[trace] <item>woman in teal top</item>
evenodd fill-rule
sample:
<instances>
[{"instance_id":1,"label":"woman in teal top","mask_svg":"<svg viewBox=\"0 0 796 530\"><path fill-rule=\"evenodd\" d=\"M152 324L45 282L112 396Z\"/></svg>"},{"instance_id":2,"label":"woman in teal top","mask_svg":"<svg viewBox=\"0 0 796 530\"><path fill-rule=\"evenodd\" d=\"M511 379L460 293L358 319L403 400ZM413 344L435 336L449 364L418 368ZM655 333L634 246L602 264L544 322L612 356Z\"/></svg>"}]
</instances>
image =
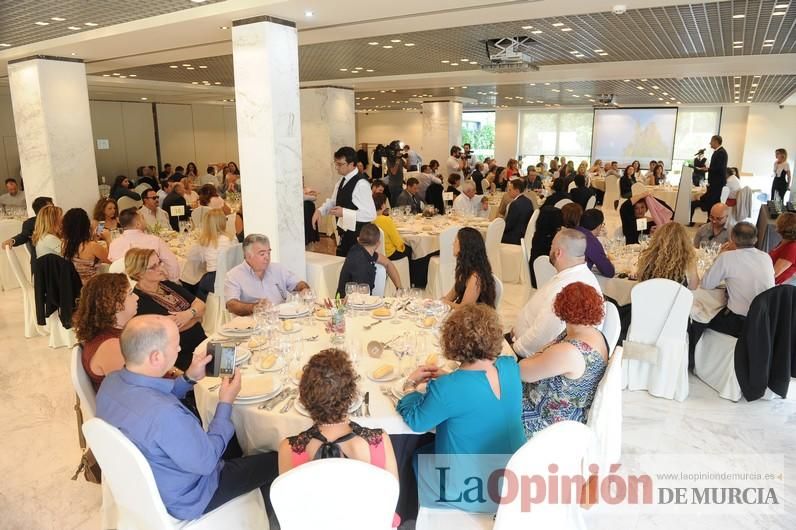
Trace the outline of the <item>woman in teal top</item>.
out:
<instances>
[{"instance_id":1,"label":"woman in teal top","mask_svg":"<svg viewBox=\"0 0 796 530\"><path fill-rule=\"evenodd\" d=\"M427 382L426 392L412 391L399 401L396 408L410 428L417 432L424 432L436 428L434 452L438 454L512 454L526 442L521 421L522 405L522 388L518 366L514 357L499 357L503 339L502 331L497 313L490 307L480 304L464 306L451 314L442 328L441 347L446 358L461 362L460 368L452 374L442 375L434 366L422 366L409 376L407 383L411 390Z\"/></svg>"}]
</instances>

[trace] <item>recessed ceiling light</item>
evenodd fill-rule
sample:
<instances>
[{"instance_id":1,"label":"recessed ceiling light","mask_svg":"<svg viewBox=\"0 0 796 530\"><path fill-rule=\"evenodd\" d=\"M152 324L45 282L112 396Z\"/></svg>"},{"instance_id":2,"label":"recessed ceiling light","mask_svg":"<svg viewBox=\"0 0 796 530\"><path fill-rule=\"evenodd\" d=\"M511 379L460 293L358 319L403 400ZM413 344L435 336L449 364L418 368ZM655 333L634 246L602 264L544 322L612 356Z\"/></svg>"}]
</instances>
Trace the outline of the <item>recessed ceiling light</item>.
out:
<instances>
[{"instance_id":1,"label":"recessed ceiling light","mask_svg":"<svg viewBox=\"0 0 796 530\"><path fill-rule=\"evenodd\" d=\"M578 98L581 96L574 94L573 93L572 97L577 98Z\"/></svg>"},{"instance_id":2,"label":"recessed ceiling light","mask_svg":"<svg viewBox=\"0 0 796 530\"><path fill-rule=\"evenodd\" d=\"M531 83L528 85L533 86L537 85L535 84L537 83Z\"/></svg>"},{"instance_id":3,"label":"recessed ceiling light","mask_svg":"<svg viewBox=\"0 0 796 530\"><path fill-rule=\"evenodd\" d=\"M669 99L673 101L677 98L674 97L670 97Z\"/></svg>"},{"instance_id":4,"label":"recessed ceiling light","mask_svg":"<svg viewBox=\"0 0 796 530\"><path fill-rule=\"evenodd\" d=\"M598 54L601 56L605 56L610 55L606 52L602 52Z\"/></svg>"},{"instance_id":5,"label":"recessed ceiling light","mask_svg":"<svg viewBox=\"0 0 796 530\"><path fill-rule=\"evenodd\" d=\"M195 68L190 66L185 68L187 69L185 70L195 70Z\"/></svg>"},{"instance_id":6,"label":"recessed ceiling light","mask_svg":"<svg viewBox=\"0 0 796 530\"><path fill-rule=\"evenodd\" d=\"M76 56L76 52L71 52L72 57L73 56Z\"/></svg>"},{"instance_id":7,"label":"recessed ceiling light","mask_svg":"<svg viewBox=\"0 0 796 530\"><path fill-rule=\"evenodd\" d=\"M579 54L580 52L576 50L572 50L574 51L570 51L570 54Z\"/></svg>"},{"instance_id":8,"label":"recessed ceiling light","mask_svg":"<svg viewBox=\"0 0 796 530\"><path fill-rule=\"evenodd\" d=\"M764 46L762 47L773 47L773 43L766 43L762 45Z\"/></svg>"},{"instance_id":9,"label":"recessed ceiling light","mask_svg":"<svg viewBox=\"0 0 796 530\"><path fill-rule=\"evenodd\" d=\"M768 39L764 40L764 43L774 43L775 41L775 39Z\"/></svg>"},{"instance_id":10,"label":"recessed ceiling light","mask_svg":"<svg viewBox=\"0 0 796 530\"><path fill-rule=\"evenodd\" d=\"M743 47L743 45L734 45L733 48L736 49L742 49Z\"/></svg>"},{"instance_id":11,"label":"recessed ceiling light","mask_svg":"<svg viewBox=\"0 0 796 530\"><path fill-rule=\"evenodd\" d=\"M575 56L575 57L580 58L582 58L586 56L582 54L578 54L576 55Z\"/></svg>"},{"instance_id":12,"label":"recessed ceiling light","mask_svg":"<svg viewBox=\"0 0 796 530\"><path fill-rule=\"evenodd\" d=\"M350 73L353 74L357 74L361 72L355 70L351 70Z\"/></svg>"},{"instance_id":13,"label":"recessed ceiling light","mask_svg":"<svg viewBox=\"0 0 796 530\"><path fill-rule=\"evenodd\" d=\"M652 92L647 93L650 95L653 95L654 97L654 93Z\"/></svg>"},{"instance_id":14,"label":"recessed ceiling light","mask_svg":"<svg viewBox=\"0 0 796 530\"><path fill-rule=\"evenodd\" d=\"M114 73L111 75L115 76L119 76L122 74L118 73Z\"/></svg>"},{"instance_id":15,"label":"recessed ceiling light","mask_svg":"<svg viewBox=\"0 0 796 530\"><path fill-rule=\"evenodd\" d=\"M51 19L49 20L60 22L60 21L64 21L67 19L60 17L51 17Z\"/></svg>"},{"instance_id":16,"label":"recessed ceiling light","mask_svg":"<svg viewBox=\"0 0 796 530\"><path fill-rule=\"evenodd\" d=\"M553 92L559 93L561 91L558 89L552 89Z\"/></svg>"},{"instance_id":17,"label":"recessed ceiling light","mask_svg":"<svg viewBox=\"0 0 796 530\"><path fill-rule=\"evenodd\" d=\"M169 68L174 69L176 69L180 67L177 65L170 65Z\"/></svg>"},{"instance_id":18,"label":"recessed ceiling light","mask_svg":"<svg viewBox=\"0 0 796 530\"><path fill-rule=\"evenodd\" d=\"M739 84L735 84L735 88L740 88L741 85Z\"/></svg>"},{"instance_id":19,"label":"recessed ceiling light","mask_svg":"<svg viewBox=\"0 0 796 530\"><path fill-rule=\"evenodd\" d=\"M786 13L786 11L776 11L772 13L772 16L784 16Z\"/></svg>"},{"instance_id":20,"label":"recessed ceiling light","mask_svg":"<svg viewBox=\"0 0 796 530\"><path fill-rule=\"evenodd\" d=\"M391 45L383 45L382 47L385 49L391 49L394 47Z\"/></svg>"},{"instance_id":21,"label":"recessed ceiling light","mask_svg":"<svg viewBox=\"0 0 796 530\"><path fill-rule=\"evenodd\" d=\"M645 88L642 86L637 86L636 88L640 90L642 90Z\"/></svg>"},{"instance_id":22,"label":"recessed ceiling light","mask_svg":"<svg viewBox=\"0 0 796 530\"><path fill-rule=\"evenodd\" d=\"M128 77L137 77L137 74L129 74Z\"/></svg>"},{"instance_id":23,"label":"recessed ceiling light","mask_svg":"<svg viewBox=\"0 0 796 530\"><path fill-rule=\"evenodd\" d=\"M758 85L757 83L754 83L750 86L755 87L759 86Z\"/></svg>"},{"instance_id":24,"label":"recessed ceiling light","mask_svg":"<svg viewBox=\"0 0 796 530\"><path fill-rule=\"evenodd\" d=\"M540 30L535 30L530 33L534 34L539 34L544 33Z\"/></svg>"},{"instance_id":25,"label":"recessed ceiling light","mask_svg":"<svg viewBox=\"0 0 796 530\"><path fill-rule=\"evenodd\" d=\"M347 71L349 69L345 68L340 68L339 70L343 72Z\"/></svg>"},{"instance_id":26,"label":"recessed ceiling light","mask_svg":"<svg viewBox=\"0 0 796 530\"><path fill-rule=\"evenodd\" d=\"M75 26L69 26L67 29L75 31L77 30L81 30L82 28Z\"/></svg>"},{"instance_id":27,"label":"recessed ceiling light","mask_svg":"<svg viewBox=\"0 0 796 530\"><path fill-rule=\"evenodd\" d=\"M567 92L573 92L573 89L570 89L569 88L565 89Z\"/></svg>"},{"instance_id":28,"label":"recessed ceiling light","mask_svg":"<svg viewBox=\"0 0 796 530\"><path fill-rule=\"evenodd\" d=\"M737 14L732 16L733 19L740 19L745 18L745 14Z\"/></svg>"},{"instance_id":29,"label":"recessed ceiling light","mask_svg":"<svg viewBox=\"0 0 796 530\"><path fill-rule=\"evenodd\" d=\"M199 65L199 68L202 69L206 69L209 68L205 65Z\"/></svg>"},{"instance_id":30,"label":"recessed ceiling light","mask_svg":"<svg viewBox=\"0 0 796 530\"><path fill-rule=\"evenodd\" d=\"M404 43L404 46L408 47L412 47L415 46L415 43Z\"/></svg>"},{"instance_id":31,"label":"recessed ceiling light","mask_svg":"<svg viewBox=\"0 0 796 530\"><path fill-rule=\"evenodd\" d=\"M785 8L785 9L790 5L788 4L777 4L773 7L776 9L780 9Z\"/></svg>"},{"instance_id":32,"label":"recessed ceiling light","mask_svg":"<svg viewBox=\"0 0 796 530\"><path fill-rule=\"evenodd\" d=\"M572 31L572 28L566 27L565 28L561 28L562 33L563 32L567 32Z\"/></svg>"},{"instance_id":33,"label":"recessed ceiling light","mask_svg":"<svg viewBox=\"0 0 796 530\"><path fill-rule=\"evenodd\" d=\"M655 85L651 85L653 86L651 87L654 91L655 90L659 89L659 86Z\"/></svg>"},{"instance_id":34,"label":"recessed ceiling light","mask_svg":"<svg viewBox=\"0 0 796 530\"><path fill-rule=\"evenodd\" d=\"M88 22L84 23L85 26L94 27L99 25L96 23L91 22Z\"/></svg>"},{"instance_id":35,"label":"recessed ceiling light","mask_svg":"<svg viewBox=\"0 0 796 530\"><path fill-rule=\"evenodd\" d=\"M742 45L743 43L743 41L734 41L733 44L736 45Z\"/></svg>"},{"instance_id":36,"label":"recessed ceiling light","mask_svg":"<svg viewBox=\"0 0 796 530\"><path fill-rule=\"evenodd\" d=\"M206 1L207 0L191 0L191 2L196 3L202 3Z\"/></svg>"},{"instance_id":37,"label":"recessed ceiling light","mask_svg":"<svg viewBox=\"0 0 796 530\"><path fill-rule=\"evenodd\" d=\"M142 97L139 99L144 100L148 100L148 98L146 97Z\"/></svg>"},{"instance_id":38,"label":"recessed ceiling light","mask_svg":"<svg viewBox=\"0 0 796 530\"><path fill-rule=\"evenodd\" d=\"M525 29L531 29L534 27L531 25L525 25L527 26L523 26L520 28Z\"/></svg>"},{"instance_id":39,"label":"recessed ceiling light","mask_svg":"<svg viewBox=\"0 0 796 530\"><path fill-rule=\"evenodd\" d=\"M104 74L101 76L106 77L111 77L111 75L109 74Z\"/></svg>"},{"instance_id":40,"label":"recessed ceiling light","mask_svg":"<svg viewBox=\"0 0 796 530\"><path fill-rule=\"evenodd\" d=\"M545 82L544 84L545 86L549 86L550 84L549 82Z\"/></svg>"},{"instance_id":41,"label":"recessed ceiling light","mask_svg":"<svg viewBox=\"0 0 796 530\"><path fill-rule=\"evenodd\" d=\"M472 65L476 65L479 63L476 61L470 61L469 64Z\"/></svg>"},{"instance_id":42,"label":"recessed ceiling light","mask_svg":"<svg viewBox=\"0 0 796 530\"><path fill-rule=\"evenodd\" d=\"M314 16L314 13L315 12L307 10L309 11L305 11L305 17L310 17Z\"/></svg>"},{"instance_id":43,"label":"recessed ceiling light","mask_svg":"<svg viewBox=\"0 0 796 530\"><path fill-rule=\"evenodd\" d=\"M658 98L659 101L663 101L664 99L661 97Z\"/></svg>"},{"instance_id":44,"label":"recessed ceiling light","mask_svg":"<svg viewBox=\"0 0 796 530\"><path fill-rule=\"evenodd\" d=\"M401 39L391 39L390 42L395 43L400 43L401 41Z\"/></svg>"},{"instance_id":45,"label":"recessed ceiling light","mask_svg":"<svg viewBox=\"0 0 796 530\"><path fill-rule=\"evenodd\" d=\"M449 64L452 66L457 66L460 64L458 63L454 62Z\"/></svg>"},{"instance_id":46,"label":"recessed ceiling light","mask_svg":"<svg viewBox=\"0 0 796 530\"><path fill-rule=\"evenodd\" d=\"M217 85L221 85L221 82L215 82L212 84Z\"/></svg>"},{"instance_id":47,"label":"recessed ceiling light","mask_svg":"<svg viewBox=\"0 0 796 530\"><path fill-rule=\"evenodd\" d=\"M604 51L603 49L594 49L593 51L596 53L600 53Z\"/></svg>"},{"instance_id":48,"label":"recessed ceiling light","mask_svg":"<svg viewBox=\"0 0 796 530\"><path fill-rule=\"evenodd\" d=\"M46 22L38 21L34 23L36 24L34 25L44 26L49 25L49 22Z\"/></svg>"},{"instance_id":49,"label":"recessed ceiling light","mask_svg":"<svg viewBox=\"0 0 796 530\"><path fill-rule=\"evenodd\" d=\"M460 59L460 62L469 62L469 59L465 59L467 58L464 59Z\"/></svg>"},{"instance_id":50,"label":"recessed ceiling light","mask_svg":"<svg viewBox=\"0 0 796 530\"><path fill-rule=\"evenodd\" d=\"M668 95L668 92L662 92L663 95L666 96Z\"/></svg>"},{"instance_id":51,"label":"recessed ceiling light","mask_svg":"<svg viewBox=\"0 0 796 530\"><path fill-rule=\"evenodd\" d=\"M374 72L374 70L372 69L368 69L365 71L370 72Z\"/></svg>"},{"instance_id":52,"label":"recessed ceiling light","mask_svg":"<svg viewBox=\"0 0 796 530\"><path fill-rule=\"evenodd\" d=\"M640 80L642 82L647 82L647 79L645 78Z\"/></svg>"},{"instance_id":53,"label":"recessed ceiling light","mask_svg":"<svg viewBox=\"0 0 796 530\"><path fill-rule=\"evenodd\" d=\"M463 86L460 88L465 89L469 88L467 87L469 86Z\"/></svg>"},{"instance_id":54,"label":"recessed ceiling light","mask_svg":"<svg viewBox=\"0 0 796 530\"><path fill-rule=\"evenodd\" d=\"M553 27L559 27L564 25L563 23L557 22L552 24Z\"/></svg>"},{"instance_id":55,"label":"recessed ceiling light","mask_svg":"<svg viewBox=\"0 0 796 530\"><path fill-rule=\"evenodd\" d=\"M682 102L681 101L677 101L678 106L679 105L682 105Z\"/></svg>"},{"instance_id":56,"label":"recessed ceiling light","mask_svg":"<svg viewBox=\"0 0 796 530\"><path fill-rule=\"evenodd\" d=\"M128 77L129 76L123 75L118 76L123 79Z\"/></svg>"},{"instance_id":57,"label":"recessed ceiling light","mask_svg":"<svg viewBox=\"0 0 796 530\"><path fill-rule=\"evenodd\" d=\"M593 97L589 94L585 94L584 96L588 98Z\"/></svg>"},{"instance_id":58,"label":"recessed ceiling light","mask_svg":"<svg viewBox=\"0 0 796 530\"><path fill-rule=\"evenodd\" d=\"M396 91L397 90L393 89L389 92L396 93Z\"/></svg>"},{"instance_id":59,"label":"recessed ceiling light","mask_svg":"<svg viewBox=\"0 0 796 530\"><path fill-rule=\"evenodd\" d=\"M194 82L191 82L191 84L196 85L200 84L196 81L192 81Z\"/></svg>"},{"instance_id":60,"label":"recessed ceiling light","mask_svg":"<svg viewBox=\"0 0 796 530\"><path fill-rule=\"evenodd\" d=\"M228 30L229 28L229 26L220 26L219 29L224 30Z\"/></svg>"}]
</instances>

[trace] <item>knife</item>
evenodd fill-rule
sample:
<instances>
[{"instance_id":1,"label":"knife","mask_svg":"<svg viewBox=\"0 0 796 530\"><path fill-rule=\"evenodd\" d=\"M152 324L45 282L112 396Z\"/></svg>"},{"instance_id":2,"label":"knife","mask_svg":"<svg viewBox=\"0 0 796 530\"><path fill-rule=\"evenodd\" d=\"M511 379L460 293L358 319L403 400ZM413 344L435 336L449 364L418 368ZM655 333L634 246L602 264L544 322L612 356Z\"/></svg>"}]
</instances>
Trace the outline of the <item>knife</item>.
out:
<instances>
[{"instance_id":1,"label":"knife","mask_svg":"<svg viewBox=\"0 0 796 530\"><path fill-rule=\"evenodd\" d=\"M367 417L371 416L370 415L369 404L369 392L366 392L364 396L364 415Z\"/></svg>"}]
</instances>

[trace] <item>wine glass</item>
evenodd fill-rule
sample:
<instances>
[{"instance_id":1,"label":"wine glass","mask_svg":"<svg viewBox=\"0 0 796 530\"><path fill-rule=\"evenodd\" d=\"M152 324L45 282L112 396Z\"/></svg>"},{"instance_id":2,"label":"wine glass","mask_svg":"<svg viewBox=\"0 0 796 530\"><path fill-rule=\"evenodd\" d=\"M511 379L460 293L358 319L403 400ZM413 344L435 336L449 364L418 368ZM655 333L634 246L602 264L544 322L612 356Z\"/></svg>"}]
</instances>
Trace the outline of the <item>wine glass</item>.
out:
<instances>
[{"instance_id":1,"label":"wine glass","mask_svg":"<svg viewBox=\"0 0 796 530\"><path fill-rule=\"evenodd\" d=\"M310 326L314 306L316 297L314 292L310 289L304 289L300 294L301 299L304 305L304 309L307 311L307 315L305 319L305 323Z\"/></svg>"}]
</instances>

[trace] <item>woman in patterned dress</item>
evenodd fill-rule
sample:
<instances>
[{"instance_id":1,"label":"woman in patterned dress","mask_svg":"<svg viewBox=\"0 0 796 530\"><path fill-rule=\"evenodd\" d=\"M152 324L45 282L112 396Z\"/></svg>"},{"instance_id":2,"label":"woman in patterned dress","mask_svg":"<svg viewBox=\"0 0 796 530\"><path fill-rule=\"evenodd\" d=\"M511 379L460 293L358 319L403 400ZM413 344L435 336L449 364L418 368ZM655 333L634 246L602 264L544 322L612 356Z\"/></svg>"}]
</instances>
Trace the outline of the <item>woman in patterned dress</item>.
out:
<instances>
[{"instance_id":1,"label":"woman in patterned dress","mask_svg":"<svg viewBox=\"0 0 796 530\"><path fill-rule=\"evenodd\" d=\"M607 366L608 348L606 341L600 330L595 327L604 319L603 297L592 287L579 281L565 286L554 300L554 312L566 325L565 331L539 353L520 362L520 372L523 383L523 397L522 418L526 437L530 439L535 433L556 422L571 420L586 423L588 413L598 386Z\"/></svg>"}]
</instances>

